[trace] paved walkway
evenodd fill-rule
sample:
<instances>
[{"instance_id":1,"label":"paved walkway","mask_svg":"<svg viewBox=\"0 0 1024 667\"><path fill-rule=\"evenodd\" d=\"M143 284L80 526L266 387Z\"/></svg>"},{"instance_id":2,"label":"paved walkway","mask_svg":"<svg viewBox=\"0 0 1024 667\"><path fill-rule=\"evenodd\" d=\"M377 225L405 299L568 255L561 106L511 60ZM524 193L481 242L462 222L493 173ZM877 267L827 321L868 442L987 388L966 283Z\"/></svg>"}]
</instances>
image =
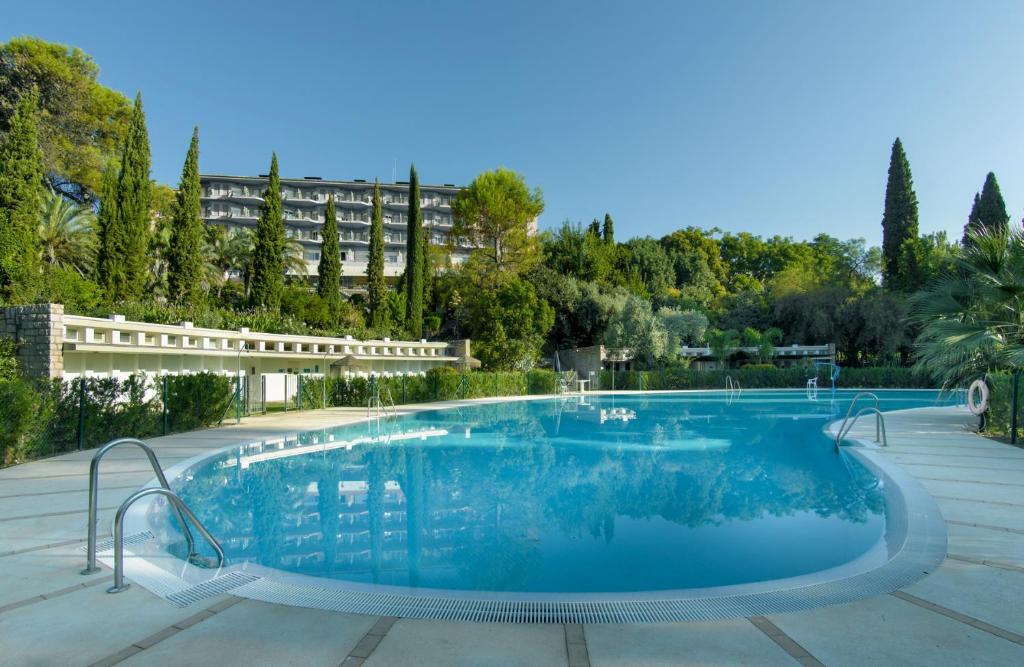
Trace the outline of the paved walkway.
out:
<instances>
[{"instance_id":1,"label":"paved walkway","mask_svg":"<svg viewBox=\"0 0 1024 667\"><path fill-rule=\"evenodd\" d=\"M886 454L916 476L936 499L948 524L950 553L938 571L899 592L848 604L797 613L714 622L641 625L497 625L370 617L271 605L225 595L180 609L135 586L120 595L106 595L111 572L81 577L89 451L0 470L0 663L7 665L322 665L377 666L426 665L516 666L707 665L1024 664L1024 451L970 434L971 417L959 409L924 409L888 415L890 446ZM207 450L273 433L284 434L358 419L361 410L335 409L247 419L242 425L152 439L161 461L167 466ZM104 459L100 525L108 525L115 506L152 476L140 452L114 451Z\"/></svg>"}]
</instances>

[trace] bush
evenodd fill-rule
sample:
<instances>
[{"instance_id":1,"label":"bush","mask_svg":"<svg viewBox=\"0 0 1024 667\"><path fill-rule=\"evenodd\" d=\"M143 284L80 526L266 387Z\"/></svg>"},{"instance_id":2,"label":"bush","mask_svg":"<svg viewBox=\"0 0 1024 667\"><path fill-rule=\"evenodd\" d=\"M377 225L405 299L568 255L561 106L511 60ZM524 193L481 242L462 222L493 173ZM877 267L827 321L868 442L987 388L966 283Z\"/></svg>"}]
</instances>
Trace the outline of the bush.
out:
<instances>
[{"instance_id":1,"label":"bush","mask_svg":"<svg viewBox=\"0 0 1024 667\"><path fill-rule=\"evenodd\" d=\"M52 413L52 407L47 403L45 395L35 390L29 382L20 379L0 380L0 465L11 465L35 458L45 453L42 449L44 440L41 436Z\"/></svg>"},{"instance_id":2,"label":"bush","mask_svg":"<svg viewBox=\"0 0 1024 667\"><path fill-rule=\"evenodd\" d=\"M221 420L232 401L235 389L234 378L212 373L200 373L167 377L167 406L169 432L183 432L214 425Z\"/></svg>"},{"instance_id":3,"label":"bush","mask_svg":"<svg viewBox=\"0 0 1024 667\"><path fill-rule=\"evenodd\" d=\"M735 369L701 371L674 364L658 370L637 371L601 371L599 389L647 390L723 389L728 375L745 389L788 388L804 388L808 379L815 376L815 369L806 367L779 368L769 365L753 365ZM837 383L837 388L935 388L927 377L908 368L896 367L862 368L847 368L843 367ZM826 368L817 368L818 387L830 387L831 383Z\"/></svg>"}]
</instances>

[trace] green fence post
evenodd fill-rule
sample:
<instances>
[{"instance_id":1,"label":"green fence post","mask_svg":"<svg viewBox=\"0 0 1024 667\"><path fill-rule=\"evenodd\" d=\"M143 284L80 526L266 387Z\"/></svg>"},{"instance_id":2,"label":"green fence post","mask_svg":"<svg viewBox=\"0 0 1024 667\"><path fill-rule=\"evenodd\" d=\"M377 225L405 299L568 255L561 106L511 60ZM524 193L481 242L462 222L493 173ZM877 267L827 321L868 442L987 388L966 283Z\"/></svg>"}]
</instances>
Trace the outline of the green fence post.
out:
<instances>
[{"instance_id":1,"label":"green fence post","mask_svg":"<svg viewBox=\"0 0 1024 667\"><path fill-rule=\"evenodd\" d=\"M289 374L285 372L284 377L284 412L287 412L288 406L288 380Z\"/></svg>"},{"instance_id":2,"label":"green fence post","mask_svg":"<svg viewBox=\"0 0 1024 667\"><path fill-rule=\"evenodd\" d=\"M1016 444L1018 435L1018 396L1020 373L1016 371L1012 377L1011 406L1011 436L1010 440L1011 444Z\"/></svg>"},{"instance_id":3,"label":"green fence post","mask_svg":"<svg viewBox=\"0 0 1024 667\"><path fill-rule=\"evenodd\" d=\"M408 404L407 393L407 375L403 374L402 377L402 404Z\"/></svg>"},{"instance_id":4,"label":"green fence post","mask_svg":"<svg viewBox=\"0 0 1024 667\"><path fill-rule=\"evenodd\" d=\"M297 410L301 411L302 407L303 376L302 374L298 374L297 395Z\"/></svg>"},{"instance_id":5,"label":"green fence post","mask_svg":"<svg viewBox=\"0 0 1024 667\"><path fill-rule=\"evenodd\" d=\"M235 380L235 393L236 415L236 424L240 424L241 414L241 378L236 373Z\"/></svg>"},{"instance_id":6,"label":"green fence post","mask_svg":"<svg viewBox=\"0 0 1024 667\"><path fill-rule=\"evenodd\" d=\"M83 450L85 439L85 378L84 375L79 378L79 412L78 437L78 451Z\"/></svg>"},{"instance_id":7,"label":"green fence post","mask_svg":"<svg viewBox=\"0 0 1024 667\"><path fill-rule=\"evenodd\" d=\"M168 414L167 405L168 383L168 379L167 375L163 375L162 380L162 435L168 435Z\"/></svg>"}]
</instances>

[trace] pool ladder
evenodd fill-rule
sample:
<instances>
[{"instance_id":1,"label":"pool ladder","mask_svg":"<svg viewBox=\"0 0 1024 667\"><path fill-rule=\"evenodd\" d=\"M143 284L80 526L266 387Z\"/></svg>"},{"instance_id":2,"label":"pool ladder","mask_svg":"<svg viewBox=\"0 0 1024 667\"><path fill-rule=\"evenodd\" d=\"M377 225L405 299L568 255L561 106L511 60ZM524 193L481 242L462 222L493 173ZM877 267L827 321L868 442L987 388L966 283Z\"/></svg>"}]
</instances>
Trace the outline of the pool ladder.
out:
<instances>
[{"instance_id":1,"label":"pool ladder","mask_svg":"<svg viewBox=\"0 0 1024 667\"><path fill-rule=\"evenodd\" d=\"M838 453L843 439L848 435L857 421L862 415L874 413L876 417L876 432L875 441L883 446L888 446L884 417L880 409L880 398L872 392L861 392L854 397L836 435L835 444L835 449ZM861 398L874 399L874 405L860 409L851 419L851 415L858 402Z\"/></svg>"},{"instance_id":2,"label":"pool ladder","mask_svg":"<svg viewBox=\"0 0 1024 667\"><path fill-rule=\"evenodd\" d=\"M372 416L373 408L376 408L376 416L379 420L382 411L385 417L391 416L394 417L398 416L396 405L389 387L381 382L377 382L370 394L367 405L367 418Z\"/></svg>"},{"instance_id":3,"label":"pool ladder","mask_svg":"<svg viewBox=\"0 0 1024 667\"><path fill-rule=\"evenodd\" d=\"M142 441L132 438L120 438L108 442L97 451L90 462L87 546L87 563L81 574L88 575L99 571L96 561L97 546L96 537L99 485L99 463L108 451L123 445L134 445L142 449L146 455L160 485L136 491L123 502L116 512L113 527L114 559L114 585L108 589L107 593L119 593L130 587L124 580L123 553L123 520L127 511L137 500L150 495L162 495L169 501L188 545L188 562L199 565L207 565L195 550L195 541L188 525L188 520L217 552L218 567L223 566L226 560L221 546L178 495L171 490L154 451Z\"/></svg>"},{"instance_id":4,"label":"pool ladder","mask_svg":"<svg viewBox=\"0 0 1024 667\"><path fill-rule=\"evenodd\" d=\"M738 380L734 380L730 375L726 375L727 404L730 404L741 396L742 392L742 388Z\"/></svg>"}]
</instances>

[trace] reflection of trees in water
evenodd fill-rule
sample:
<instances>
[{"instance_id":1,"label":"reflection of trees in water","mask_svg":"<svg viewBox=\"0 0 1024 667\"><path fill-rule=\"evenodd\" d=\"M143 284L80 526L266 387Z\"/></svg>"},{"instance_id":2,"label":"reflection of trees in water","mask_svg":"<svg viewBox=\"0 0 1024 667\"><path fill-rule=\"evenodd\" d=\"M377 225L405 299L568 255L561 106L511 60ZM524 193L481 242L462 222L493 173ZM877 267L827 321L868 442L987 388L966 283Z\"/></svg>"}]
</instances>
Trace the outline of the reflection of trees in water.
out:
<instances>
[{"instance_id":1,"label":"reflection of trees in water","mask_svg":"<svg viewBox=\"0 0 1024 667\"><path fill-rule=\"evenodd\" d=\"M209 463L200 477L185 486L182 494L216 536L230 538L225 547L233 559L250 558L269 566L291 565L296 557L318 565L315 574L364 572L363 580L396 583L395 572L415 586L426 568L453 567L480 587L515 589L539 564L538 537L552 532L572 538L589 537L613 541L616 517L639 519L658 517L688 528L804 512L861 523L884 510L883 498L870 473L856 462L845 468L826 443L790 442L792 427L783 420L766 420L746 430L717 423L714 416L723 406L699 406L639 427L617 424L591 426L612 434L608 445L561 444L568 420L552 403L527 409L526 404L503 405L503 412L482 409L422 414L402 425L448 428L452 435L445 439L371 444L251 463L246 469ZM694 438L729 440L729 447L693 452L665 445ZM365 482L365 493L354 500L339 495L338 481ZM387 494L385 484L397 481L402 494ZM460 443L463 427L470 427L473 437ZM340 565L347 552L356 554Z\"/></svg>"}]
</instances>

